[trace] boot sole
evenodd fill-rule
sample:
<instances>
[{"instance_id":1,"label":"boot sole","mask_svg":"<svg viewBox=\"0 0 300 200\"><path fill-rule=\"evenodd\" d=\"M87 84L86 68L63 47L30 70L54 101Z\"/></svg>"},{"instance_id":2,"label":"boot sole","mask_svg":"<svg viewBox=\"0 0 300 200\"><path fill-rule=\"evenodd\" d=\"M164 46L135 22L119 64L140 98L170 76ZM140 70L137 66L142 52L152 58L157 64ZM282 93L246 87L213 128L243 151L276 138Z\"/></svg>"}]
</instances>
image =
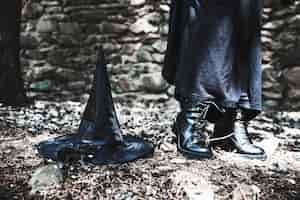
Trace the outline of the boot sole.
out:
<instances>
[{"instance_id":1,"label":"boot sole","mask_svg":"<svg viewBox=\"0 0 300 200\"><path fill-rule=\"evenodd\" d=\"M242 153L238 151L237 154L239 154L241 157L249 159L267 160L265 159L267 159L267 155L265 154L259 155L255 155ZM232 149L237 149L236 146L238 146L234 141L230 139L229 141L231 145L233 145L235 148Z\"/></svg>"},{"instance_id":2,"label":"boot sole","mask_svg":"<svg viewBox=\"0 0 300 200\"><path fill-rule=\"evenodd\" d=\"M212 143L216 146L220 146L223 150L228 151L238 150L236 143L230 138L227 139L223 141L217 141ZM259 155L255 155L242 153L238 151L237 154L244 158L251 159L265 160L267 159L267 155L265 154Z\"/></svg>"}]
</instances>

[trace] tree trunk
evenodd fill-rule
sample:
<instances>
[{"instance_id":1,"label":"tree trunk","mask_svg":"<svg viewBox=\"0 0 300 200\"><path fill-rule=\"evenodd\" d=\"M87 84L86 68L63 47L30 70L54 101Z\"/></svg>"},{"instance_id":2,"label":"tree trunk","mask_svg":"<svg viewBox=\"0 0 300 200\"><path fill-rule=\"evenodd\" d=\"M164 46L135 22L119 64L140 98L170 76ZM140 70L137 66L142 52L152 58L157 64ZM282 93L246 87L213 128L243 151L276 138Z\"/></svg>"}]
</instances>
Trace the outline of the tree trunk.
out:
<instances>
[{"instance_id":1,"label":"tree trunk","mask_svg":"<svg viewBox=\"0 0 300 200\"><path fill-rule=\"evenodd\" d=\"M4 0L0 7L0 102L9 105L16 105L25 104L26 100L23 81L21 77L20 60L19 56L20 46L20 26L21 16L22 0Z\"/></svg>"}]
</instances>

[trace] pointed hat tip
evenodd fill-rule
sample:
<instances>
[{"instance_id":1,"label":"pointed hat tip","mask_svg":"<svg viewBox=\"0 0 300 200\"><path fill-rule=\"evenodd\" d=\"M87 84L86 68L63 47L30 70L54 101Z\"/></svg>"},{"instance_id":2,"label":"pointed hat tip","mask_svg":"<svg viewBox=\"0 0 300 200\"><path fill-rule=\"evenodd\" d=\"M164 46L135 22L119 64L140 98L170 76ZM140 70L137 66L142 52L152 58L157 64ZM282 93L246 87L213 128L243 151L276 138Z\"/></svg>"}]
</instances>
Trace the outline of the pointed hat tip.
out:
<instances>
[{"instance_id":1,"label":"pointed hat tip","mask_svg":"<svg viewBox=\"0 0 300 200\"><path fill-rule=\"evenodd\" d=\"M103 48L100 44L100 46L98 46L97 51L97 64L104 64L105 62L105 57Z\"/></svg>"}]
</instances>

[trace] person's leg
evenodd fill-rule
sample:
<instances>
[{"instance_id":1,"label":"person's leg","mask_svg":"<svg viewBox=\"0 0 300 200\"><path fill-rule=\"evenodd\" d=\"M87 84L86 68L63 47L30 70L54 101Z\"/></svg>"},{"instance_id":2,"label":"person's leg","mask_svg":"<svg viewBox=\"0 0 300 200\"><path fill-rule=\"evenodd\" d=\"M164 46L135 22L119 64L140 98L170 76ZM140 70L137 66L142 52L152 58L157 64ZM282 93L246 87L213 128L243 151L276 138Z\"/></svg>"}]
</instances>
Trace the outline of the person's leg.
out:
<instances>
[{"instance_id":1,"label":"person's leg","mask_svg":"<svg viewBox=\"0 0 300 200\"><path fill-rule=\"evenodd\" d=\"M237 66L238 72L243 79L240 80L241 90L241 95L238 103L238 107L234 109L227 109L227 111L223 118L215 125L215 135L218 136L226 135L232 133L233 135L229 140L231 147L237 148L238 152L250 158L265 158L266 156L263 149L253 144L249 138L249 135L247 127L249 122L259 111L258 109L251 109L251 104L260 105L260 92L251 93L251 88L257 88L261 87L260 82L256 82L255 84L251 83L251 80L260 79L261 73L253 73L253 69L259 71L260 65L260 22L262 6L261 2L258 0L239 0L239 5L237 9L236 26L238 42L237 43L237 47L238 53L236 54L237 58ZM252 97L252 103L250 98L250 97ZM255 89L258 91L261 89Z\"/></svg>"},{"instance_id":2,"label":"person's leg","mask_svg":"<svg viewBox=\"0 0 300 200\"><path fill-rule=\"evenodd\" d=\"M233 32L233 0L229 0L230 2L226 3L214 0L210 1L203 1L195 0L189 1L185 0L180 15L182 17L181 21L185 24L182 33L179 56L179 61L176 72L175 84L176 88L176 98L180 103L181 107L181 111L178 115L174 126L177 137L177 143L179 151L191 156L200 158L211 157L212 153L208 135L203 128L208 121L213 122L219 119L223 112L219 105L226 104L233 105L236 94L232 76L233 76L232 67L234 63L234 52L233 45L234 41ZM233 91L233 95L229 94Z\"/></svg>"}]
</instances>

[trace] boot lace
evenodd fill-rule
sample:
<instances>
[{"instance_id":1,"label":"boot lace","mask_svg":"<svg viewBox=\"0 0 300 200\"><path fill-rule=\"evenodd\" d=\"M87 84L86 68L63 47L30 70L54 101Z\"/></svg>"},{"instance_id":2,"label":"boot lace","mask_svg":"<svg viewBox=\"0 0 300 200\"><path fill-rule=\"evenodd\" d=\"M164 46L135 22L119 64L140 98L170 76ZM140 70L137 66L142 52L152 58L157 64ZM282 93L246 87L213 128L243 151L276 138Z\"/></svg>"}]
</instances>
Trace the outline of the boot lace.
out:
<instances>
[{"instance_id":1,"label":"boot lace","mask_svg":"<svg viewBox=\"0 0 300 200\"><path fill-rule=\"evenodd\" d=\"M207 124L207 114L211 104L201 103L200 103L196 105L198 106L193 107L190 111L192 113L191 117L194 121L193 126L192 126L195 131L193 131L192 135L193 141L191 141L195 144L204 143L207 147L209 144L209 135L206 133L205 128ZM200 136L199 132L203 133Z\"/></svg>"},{"instance_id":2,"label":"boot lace","mask_svg":"<svg viewBox=\"0 0 300 200\"><path fill-rule=\"evenodd\" d=\"M214 142L218 141L225 140L233 136L234 133L232 132L227 135L220 137L210 138L210 136L204 130L207 124L207 115L209 110L211 106L214 106L220 110L222 110L216 103L212 102L207 102L203 103L199 103L196 107L191 110L192 114L191 118L195 119L196 123L193 124L193 128L202 132L202 135L197 134L197 132L194 132L193 135L193 139L194 143L203 143L203 142L208 146L210 142ZM243 122L243 125L246 126L249 124L247 122Z\"/></svg>"}]
</instances>

